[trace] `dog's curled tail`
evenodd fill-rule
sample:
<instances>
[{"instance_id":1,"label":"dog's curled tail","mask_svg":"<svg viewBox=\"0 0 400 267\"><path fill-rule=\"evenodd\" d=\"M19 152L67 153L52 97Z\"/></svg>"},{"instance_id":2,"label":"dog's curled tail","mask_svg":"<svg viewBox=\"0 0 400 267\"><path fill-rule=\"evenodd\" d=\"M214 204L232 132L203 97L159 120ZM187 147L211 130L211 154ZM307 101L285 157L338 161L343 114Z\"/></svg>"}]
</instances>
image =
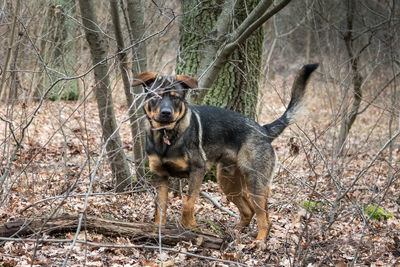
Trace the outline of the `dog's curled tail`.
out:
<instances>
[{"instance_id":1,"label":"dog's curled tail","mask_svg":"<svg viewBox=\"0 0 400 267\"><path fill-rule=\"evenodd\" d=\"M299 72L296 77L292 87L291 95L291 99L287 108L283 115L279 118L273 122L262 126L267 130L267 134L270 142L271 142L282 133L285 128L292 122L293 122L298 111L302 103L304 97L305 91L306 86L311 74L318 66L318 64L309 64L304 66Z\"/></svg>"}]
</instances>

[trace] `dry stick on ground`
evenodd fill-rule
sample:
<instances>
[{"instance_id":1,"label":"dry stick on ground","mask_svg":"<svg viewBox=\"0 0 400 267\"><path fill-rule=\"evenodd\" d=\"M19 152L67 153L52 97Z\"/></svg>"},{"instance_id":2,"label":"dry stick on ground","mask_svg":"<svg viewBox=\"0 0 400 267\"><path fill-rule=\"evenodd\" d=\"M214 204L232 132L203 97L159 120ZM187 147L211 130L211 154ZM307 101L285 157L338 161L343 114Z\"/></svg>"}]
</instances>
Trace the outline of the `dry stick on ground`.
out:
<instances>
[{"instance_id":1,"label":"dry stick on ground","mask_svg":"<svg viewBox=\"0 0 400 267\"><path fill-rule=\"evenodd\" d=\"M21 219L0 225L0 237L10 237L16 234L20 237L29 235L35 233L40 230L44 233L51 234L66 232L76 231L79 221L79 215L63 215L58 217L28 220ZM85 223L86 230L91 231L108 236L124 236L136 241L144 240L156 243L158 239L158 234L157 227L152 223L133 222L133 223L108 220L87 215ZM190 241L200 247L214 249L220 249L230 241L223 236L212 235L198 231L194 232L186 230L173 225L168 225L162 228L163 238L163 243L169 245L174 245L183 240ZM77 242L77 239L73 241Z\"/></svg>"},{"instance_id":2,"label":"dry stick on ground","mask_svg":"<svg viewBox=\"0 0 400 267\"><path fill-rule=\"evenodd\" d=\"M236 218L240 218L241 217L230 210L224 207L220 204L211 196L205 192L201 192L202 197L203 196L212 202L215 206L223 211L227 212L230 215Z\"/></svg>"}]
</instances>

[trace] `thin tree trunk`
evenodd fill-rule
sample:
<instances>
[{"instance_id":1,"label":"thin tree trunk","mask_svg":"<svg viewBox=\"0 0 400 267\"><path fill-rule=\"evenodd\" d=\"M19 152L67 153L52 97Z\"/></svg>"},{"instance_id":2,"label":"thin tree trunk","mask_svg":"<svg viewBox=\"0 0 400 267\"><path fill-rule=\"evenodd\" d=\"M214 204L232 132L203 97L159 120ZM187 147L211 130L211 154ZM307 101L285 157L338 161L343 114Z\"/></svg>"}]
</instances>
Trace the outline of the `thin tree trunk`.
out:
<instances>
[{"instance_id":1,"label":"thin tree trunk","mask_svg":"<svg viewBox=\"0 0 400 267\"><path fill-rule=\"evenodd\" d=\"M306 46L306 63L309 63L310 59L311 41L312 34L312 30L311 11L311 0L306 0L307 14L307 24L306 22L307 27Z\"/></svg>"},{"instance_id":2,"label":"thin tree trunk","mask_svg":"<svg viewBox=\"0 0 400 267\"><path fill-rule=\"evenodd\" d=\"M135 122L132 126L132 131L134 135L134 158L138 173L140 177L144 177L145 171L145 162L144 135L141 131L141 123L139 119L143 114L143 111L139 107L144 98L142 97L136 100L132 108L136 116L132 117ZM142 0L127 0L127 6L129 25L131 44L136 43L143 39L144 33L144 10ZM139 73L147 70L147 60L146 47L145 43L142 42L132 48L132 66L133 78ZM136 98L143 93L141 86L133 87L133 92Z\"/></svg>"},{"instance_id":3,"label":"thin tree trunk","mask_svg":"<svg viewBox=\"0 0 400 267\"><path fill-rule=\"evenodd\" d=\"M131 182L131 175L124 151L123 151L114 113L113 102L110 87L110 82L108 74L108 64L104 63L99 65L94 69L95 81L96 84L94 88L96 97L103 134L103 139L106 143L106 148L113 175L116 179L116 191L119 192L123 191ZM87 40L90 48L91 56L93 65L103 61L107 54L106 47L101 32L98 28L97 18L94 11L93 2L90 0L79 0L82 18Z\"/></svg>"},{"instance_id":4,"label":"thin tree trunk","mask_svg":"<svg viewBox=\"0 0 400 267\"><path fill-rule=\"evenodd\" d=\"M388 133L389 137L391 137L393 133L393 122L394 124L396 113L398 100L397 102L397 94L396 79L394 79L392 90L391 103L391 109L388 128ZM389 146L389 150L388 161L389 165L388 172L388 181L392 181L393 171L393 163L394 165L393 156L394 145L392 142ZM394 64L392 60L392 71L394 76L395 76L395 72L393 64ZM399 118L399 130L400 128L400 116ZM393 60L394 56L392 53L392 58ZM393 51L390 52L393 53Z\"/></svg>"},{"instance_id":5,"label":"thin tree trunk","mask_svg":"<svg viewBox=\"0 0 400 267\"><path fill-rule=\"evenodd\" d=\"M354 53L354 41L352 36L354 15L355 13L355 0L349 0L349 6L347 12L347 33L344 37L345 46L349 56L351 68L352 76L353 97L354 97L350 112L347 115L347 108L342 111L345 112L342 120L341 125L339 136L338 147L338 154L341 154L346 140L349 132L358 114L358 110L360 106L362 98L362 88L361 88L364 78L363 78L359 69L359 62L360 54L362 51Z\"/></svg>"},{"instance_id":6,"label":"thin tree trunk","mask_svg":"<svg viewBox=\"0 0 400 267\"><path fill-rule=\"evenodd\" d=\"M0 92L1 96L0 97L0 101L3 102L7 101L8 97L8 92L10 91L5 88L7 71L9 61L10 61L12 49L14 42L15 31L17 22L17 17L19 12L20 6L20 0L17 0L13 18L13 22L9 38L7 50L6 59L4 65L3 71L0 84Z\"/></svg>"},{"instance_id":7,"label":"thin tree trunk","mask_svg":"<svg viewBox=\"0 0 400 267\"><path fill-rule=\"evenodd\" d=\"M128 108L128 112L130 120L131 132L133 142L134 152L134 158L136 170L136 174L139 178L143 178L145 174L144 163L143 165L142 146L141 139L138 124L139 126L138 117L137 102L134 103L135 100L131 91L129 76L129 70L128 65L126 59L126 52L121 52L125 47L121 27L118 10L118 0L110 0L110 8L114 29L117 45L118 55L121 74Z\"/></svg>"},{"instance_id":8,"label":"thin tree trunk","mask_svg":"<svg viewBox=\"0 0 400 267\"><path fill-rule=\"evenodd\" d=\"M18 99L18 88L22 86L21 85L17 70L17 63L21 44L21 40L22 34L18 34L18 38L15 49L12 63L11 68L13 71L11 75L11 81L9 89L9 93L8 102L11 103L15 103Z\"/></svg>"}]
</instances>

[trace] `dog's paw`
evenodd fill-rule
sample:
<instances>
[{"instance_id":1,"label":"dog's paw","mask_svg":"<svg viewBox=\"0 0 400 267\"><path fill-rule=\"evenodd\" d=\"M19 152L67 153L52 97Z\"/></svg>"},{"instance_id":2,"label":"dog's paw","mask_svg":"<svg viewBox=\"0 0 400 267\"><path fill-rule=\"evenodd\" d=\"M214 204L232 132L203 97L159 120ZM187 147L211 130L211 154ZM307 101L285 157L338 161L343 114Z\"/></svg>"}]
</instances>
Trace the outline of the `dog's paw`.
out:
<instances>
[{"instance_id":1,"label":"dog's paw","mask_svg":"<svg viewBox=\"0 0 400 267\"><path fill-rule=\"evenodd\" d=\"M267 245L265 241L263 240L254 240L252 243L247 246L247 249L250 251L265 251L267 249Z\"/></svg>"},{"instance_id":2,"label":"dog's paw","mask_svg":"<svg viewBox=\"0 0 400 267\"><path fill-rule=\"evenodd\" d=\"M196 228L197 224L195 218L193 217L188 217L190 218L183 216L182 217L180 221L181 225L185 228L189 229L193 229Z\"/></svg>"}]
</instances>

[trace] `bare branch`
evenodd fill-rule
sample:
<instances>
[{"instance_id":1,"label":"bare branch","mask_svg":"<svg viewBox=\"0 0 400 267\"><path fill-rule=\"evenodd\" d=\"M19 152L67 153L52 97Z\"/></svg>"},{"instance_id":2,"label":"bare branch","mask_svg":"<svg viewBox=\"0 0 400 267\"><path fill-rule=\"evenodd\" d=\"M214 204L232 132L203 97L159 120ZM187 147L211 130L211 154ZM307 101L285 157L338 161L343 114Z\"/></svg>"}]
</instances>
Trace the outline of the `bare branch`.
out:
<instances>
[{"instance_id":1,"label":"bare branch","mask_svg":"<svg viewBox=\"0 0 400 267\"><path fill-rule=\"evenodd\" d=\"M227 212L230 215L236 218L240 218L240 216L228 209L224 207L220 204L219 204L217 200L216 200L210 195L203 191L201 193L202 197L203 196L212 202L215 206L223 211Z\"/></svg>"}]
</instances>

